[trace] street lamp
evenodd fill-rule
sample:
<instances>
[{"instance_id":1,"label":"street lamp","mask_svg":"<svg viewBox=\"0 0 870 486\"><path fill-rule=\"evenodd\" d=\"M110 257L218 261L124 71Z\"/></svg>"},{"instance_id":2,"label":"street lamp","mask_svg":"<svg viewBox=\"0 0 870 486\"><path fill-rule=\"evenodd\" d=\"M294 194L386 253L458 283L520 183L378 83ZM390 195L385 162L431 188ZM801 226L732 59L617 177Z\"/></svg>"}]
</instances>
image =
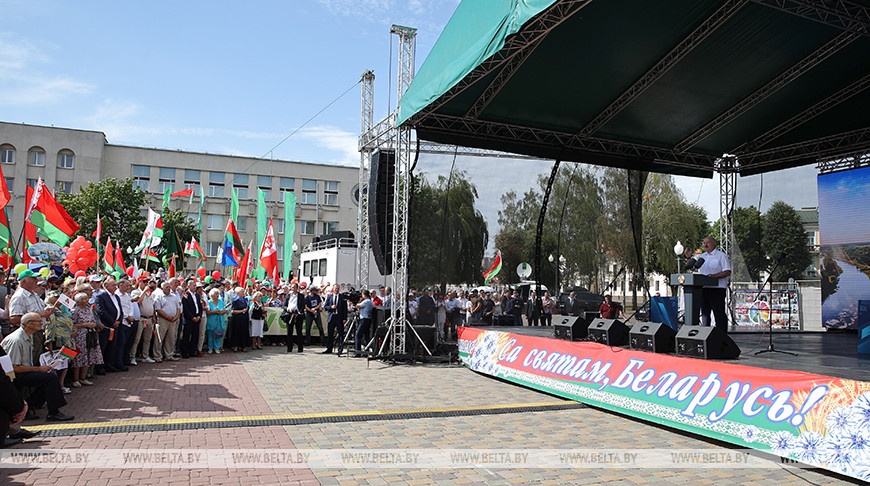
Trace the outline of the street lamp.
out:
<instances>
[{"instance_id":1,"label":"street lamp","mask_svg":"<svg viewBox=\"0 0 870 486\"><path fill-rule=\"evenodd\" d=\"M552 254L550 254L548 258L549 262L554 265L555 269L555 284L554 293L558 292L558 285L559 271L558 266L555 262L556 260Z\"/></svg>"},{"instance_id":2,"label":"street lamp","mask_svg":"<svg viewBox=\"0 0 870 486\"><path fill-rule=\"evenodd\" d=\"M677 259L677 273L681 273L681 258L684 252L684 248L679 239L673 249Z\"/></svg>"}]
</instances>

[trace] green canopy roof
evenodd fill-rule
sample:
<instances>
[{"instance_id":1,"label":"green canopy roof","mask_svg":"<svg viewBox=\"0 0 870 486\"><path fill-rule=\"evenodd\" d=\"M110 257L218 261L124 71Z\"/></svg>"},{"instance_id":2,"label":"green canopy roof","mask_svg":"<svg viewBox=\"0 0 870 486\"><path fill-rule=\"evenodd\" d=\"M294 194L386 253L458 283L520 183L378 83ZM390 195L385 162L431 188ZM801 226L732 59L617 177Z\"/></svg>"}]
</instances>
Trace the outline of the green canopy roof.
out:
<instances>
[{"instance_id":1,"label":"green canopy roof","mask_svg":"<svg viewBox=\"0 0 870 486\"><path fill-rule=\"evenodd\" d=\"M736 170L747 175L870 152L870 0L829 2L802 0L715 1L657 0L653 2L634 0L465 0L460 4L399 104L399 122L415 127L420 139L570 161L696 176L711 176L725 154L738 156Z\"/></svg>"}]
</instances>

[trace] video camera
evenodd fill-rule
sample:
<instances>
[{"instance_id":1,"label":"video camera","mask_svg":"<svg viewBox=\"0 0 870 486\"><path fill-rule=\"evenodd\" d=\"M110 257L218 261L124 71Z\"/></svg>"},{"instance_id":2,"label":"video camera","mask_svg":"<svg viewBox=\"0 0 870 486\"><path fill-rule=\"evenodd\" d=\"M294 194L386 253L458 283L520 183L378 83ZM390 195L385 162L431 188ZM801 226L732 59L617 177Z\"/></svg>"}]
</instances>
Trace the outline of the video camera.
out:
<instances>
[{"instance_id":1,"label":"video camera","mask_svg":"<svg viewBox=\"0 0 870 486\"><path fill-rule=\"evenodd\" d=\"M358 304L362 300L362 296L361 292L351 288L350 290L340 293L345 299L347 301L354 305Z\"/></svg>"}]
</instances>

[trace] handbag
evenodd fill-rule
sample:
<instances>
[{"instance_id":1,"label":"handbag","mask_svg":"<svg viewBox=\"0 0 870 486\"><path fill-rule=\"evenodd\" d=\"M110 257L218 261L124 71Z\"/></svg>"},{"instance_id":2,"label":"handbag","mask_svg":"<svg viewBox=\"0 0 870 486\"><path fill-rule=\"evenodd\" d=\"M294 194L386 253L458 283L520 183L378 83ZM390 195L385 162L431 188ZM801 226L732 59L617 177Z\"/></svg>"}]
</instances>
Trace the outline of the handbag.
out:
<instances>
[{"instance_id":1,"label":"handbag","mask_svg":"<svg viewBox=\"0 0 870 486\"><path fill-rule=\"evenodd\" d=\"M284 308L281 313L280 318L285 324L289 324L290 320L292 319L293 315L290 311L285 308Z\"/></svg>"},{"instance_id":2,"label":"handbag","mask_svg":"<svg viewBox=\"0 0 870 486\"><path fill-rule=\"evenodd\" d=\"M269 324L268 319L264 319L263 322L263 332L268 332L269 328Z\"/></svg>"},{"instance_id":3,"label":"handbag","mask_svg":"<svg viewBox=\"0 0 870 486\"><path fill-rule=\"evenodd\" d=\"M87 331L86 336L86 349L92 349L96 348L99 344L98 336L96 332L92 331Z\"/></svg>"},{"instance_id":4,"label":"handbag","mask_svg":"<svg viewBox=\"0 0 870 486\"><path fill-rule=\"evenodd\" d=\"M220 338L224 337L225 330L221 328L214 330L214 337L216 338Z\"/></svg>"}]
</instances>

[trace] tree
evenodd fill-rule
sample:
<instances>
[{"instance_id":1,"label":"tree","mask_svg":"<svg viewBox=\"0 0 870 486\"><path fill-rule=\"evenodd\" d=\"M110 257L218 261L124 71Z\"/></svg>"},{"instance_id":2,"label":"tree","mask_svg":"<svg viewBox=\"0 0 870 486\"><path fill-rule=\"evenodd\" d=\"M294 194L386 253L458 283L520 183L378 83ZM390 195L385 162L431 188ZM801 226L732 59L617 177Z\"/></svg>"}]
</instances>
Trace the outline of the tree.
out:
<instances>
[{"instance_id":1,"label":"tree","mask_svg":"<svg viewBox=\"0 0 870 486\"><path fill-rule=\"evenodd\" d=\"M92 235L96 228L98 214L102 224L102 245L108 236L122 248L134 247L139 243L146 223L146 217L142 215L141 210L146 204L145 195L134 182L132 178L122 180L110 178L95 182L89 182L87 186L83 186L78 194L66 194L58 191L57 199L75 221L81 226L78 233L92 240Z\"/></svg>"},{"instance_id":2,"label":"tree","mask_svg":"<svg viewBox=\"0 0 870 486\"><path fill-rule=\"evenodd\" d=\"M434 184L429 183L424 177L416 178L413 183L409 219L410 223L409 242L409 280L413 286L423 286L437 283L444 289L447 283L482 282L481 262L487 245L489 236L485 220L474 204L478 196L477 190L463 170L453 171L450 177L439 176Z\"/></svg>"},{"instance_id":3,"label":"tree","mask_svg":"<svg viewBox=\"0 0 870 486\"><path fill-rule=\"evenodd\" d=\"M761 245L764 251L770 260L773 281L783 282L791 278L800 278L804 271L811 262L811 258L807 244L806 234L797 212L793 207L781 201L777 201L768 210L763 219L763 233Z\"/></svg>"},{"instance_id":4,"label":"tree","mask_svg":"<svg viewBox=\"0 0 870 486\"><path fill-rule=\"evenodd\" d=\"M758 281L760 272L767 268L767 263L761 242L762 216L759 210L753 206L735 208L732 213L732 231L733 235L731 249L732 281ZM721 219L713 225L710 235L718 239Z\"/></svg>"}]
</instances>

